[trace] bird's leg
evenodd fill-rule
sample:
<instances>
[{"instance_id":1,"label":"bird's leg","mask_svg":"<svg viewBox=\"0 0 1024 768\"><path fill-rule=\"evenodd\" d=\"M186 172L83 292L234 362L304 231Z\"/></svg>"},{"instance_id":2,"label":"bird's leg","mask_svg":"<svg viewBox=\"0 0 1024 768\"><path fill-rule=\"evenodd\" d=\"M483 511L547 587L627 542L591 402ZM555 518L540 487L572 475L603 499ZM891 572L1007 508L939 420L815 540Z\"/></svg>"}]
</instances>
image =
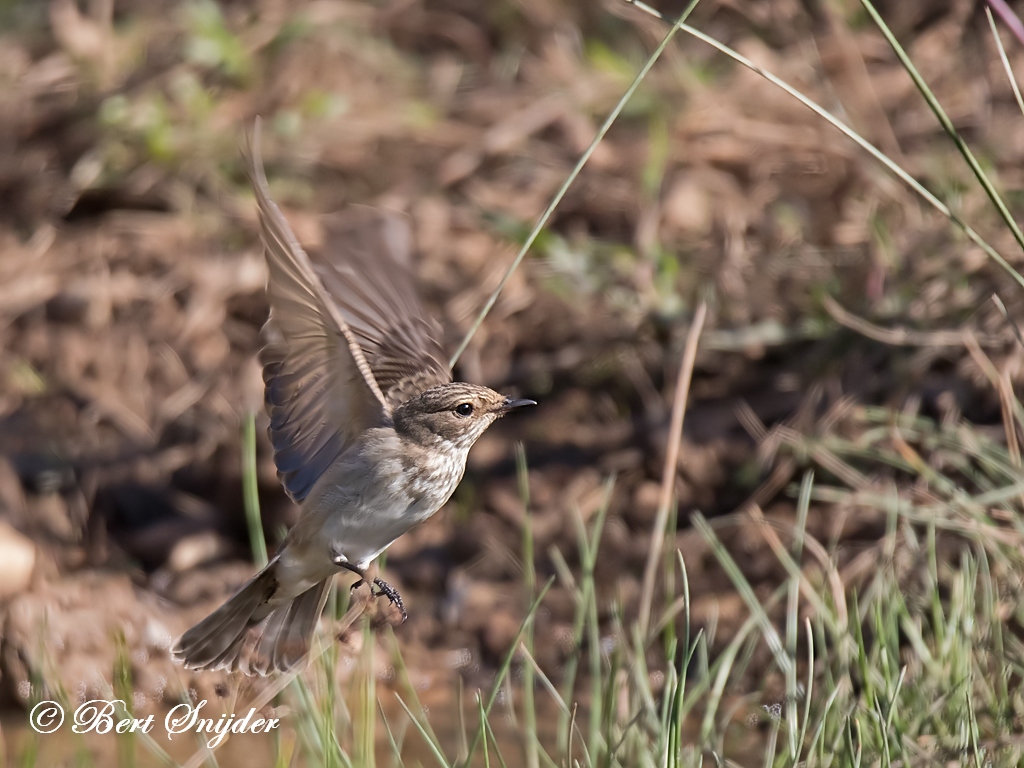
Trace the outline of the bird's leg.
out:
<instances>
[{"instance_id":1,"label":"bird's leg","mask_svg":"<svg viewBox=\"0 0 1024 768\"><path fill-rule=\"evenodd\" d=\"M330 552L330 557L333 564L338 567L354 573L359 576L359 580L354 583L350 586L350 591L353 591L365 583L365 571L361 569L353 564L343 555L332 548Z\"/></svg>"},{"instance_id":2,"label":"bird's leg","mask_svg":"<svg viewBox=\"0 0 1024 768\"><path fill-rule=\"evenodd\" d=\"M371 593L374 597L385 596L389 599L390 603L400 609L403 624L407 619L408 615L401 596L397 589L378 577L374 577L372 583L380 591L374 592L371 585ZM332 553L332 561L336 566L354 573L360 578L350 586L350 592L366 583L366 575L365 571L347 560L344 556L337 553Z\"/></svg>"}]
</instances>

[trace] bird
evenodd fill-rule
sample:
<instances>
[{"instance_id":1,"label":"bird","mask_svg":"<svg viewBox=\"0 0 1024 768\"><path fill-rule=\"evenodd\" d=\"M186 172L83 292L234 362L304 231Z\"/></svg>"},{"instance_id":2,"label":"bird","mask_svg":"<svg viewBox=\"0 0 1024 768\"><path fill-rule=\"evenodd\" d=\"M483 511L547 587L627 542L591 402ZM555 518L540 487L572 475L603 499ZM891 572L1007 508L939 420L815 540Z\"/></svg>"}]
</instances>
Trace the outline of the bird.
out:
<instances>
[{"instance_id":1,"label":"bird","mask_svg":"<svg viewBox=\"0 0 1024 768\"><path fill-rule=\"evenodd\" d=\"M440 327L424 310L416 294L409 265L411 230L400 214L353 205L326 221L323 246L307 254L270 195L259 149L259 121L247 154L249 180L255 193L268 274L266 291L270 308L260 355L269 432L278 476L288 496L299 506L299 516L268 564L228 600L181 636L171 653L189 669L220 669L263 675L293 670L306 658L335 574L348 570L360 577L353 588L365 583L371 562L409 529L436 513L450 498L463 476L469 450L494 420L536 401L506 396L484 386L454 381L440 339ZM399 591L375 576L370 593L386 597L407 617Z\"/></svg>"}]
</instances>

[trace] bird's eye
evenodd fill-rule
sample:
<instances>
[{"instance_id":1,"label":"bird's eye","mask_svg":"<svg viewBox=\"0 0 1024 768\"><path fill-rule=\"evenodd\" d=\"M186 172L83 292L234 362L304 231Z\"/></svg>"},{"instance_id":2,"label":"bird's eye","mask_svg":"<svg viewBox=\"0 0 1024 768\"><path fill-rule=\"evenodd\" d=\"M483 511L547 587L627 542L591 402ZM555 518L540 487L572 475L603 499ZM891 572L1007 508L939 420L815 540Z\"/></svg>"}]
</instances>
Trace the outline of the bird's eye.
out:
<instances>
[{"instance_id":1,"label":"bird's eye","mask_svg":"<svg viewBox=\"0 0 1024 768\"><path fill-rule=\"evenodd\" d=\"M463 403L458 405L455 409L455 413L461 417L468 417L473 414L474 408L472 404L468 403Z\"/></svg>"}]
</instances>

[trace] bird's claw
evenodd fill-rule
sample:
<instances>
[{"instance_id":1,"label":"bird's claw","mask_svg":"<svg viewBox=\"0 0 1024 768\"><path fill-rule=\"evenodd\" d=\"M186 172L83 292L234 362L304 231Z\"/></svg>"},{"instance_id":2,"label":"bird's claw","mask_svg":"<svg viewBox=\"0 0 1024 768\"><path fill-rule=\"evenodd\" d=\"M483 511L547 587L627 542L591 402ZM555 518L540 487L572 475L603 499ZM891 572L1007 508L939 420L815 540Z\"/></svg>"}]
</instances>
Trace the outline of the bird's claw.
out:
<instances>
[{"instance_id":1,"label":"bird's claw","mask_svg":"<svg viewBox=\"0 0 1024 768\"><path fill-rule=\"evenodd\" d=\"M401 596L397 589L378 577L375 577L370 588L371 594L374 597L386 596L391 604L395 605L401 613L403 623L407 620L408 614ZM354 591L358 588L366 583L365 578L361 577L350 586L350 591ZM378 591L373 591L375 586Z\"/></svg>"},{"instance_id":2,"label":"bird's claw","mask_svg":"<svg viewBox=\"0 0 1024 768\"><path fill-rule=\"evenodd\" d=\"M408 615L399 591L378 577L375 577L372 584L377 587L379 591L375 593L371 591L376 597L385 596L389 599L390 603L398 608L401 613L403 623L407 620Z\"/></svg>"}]
</instances>

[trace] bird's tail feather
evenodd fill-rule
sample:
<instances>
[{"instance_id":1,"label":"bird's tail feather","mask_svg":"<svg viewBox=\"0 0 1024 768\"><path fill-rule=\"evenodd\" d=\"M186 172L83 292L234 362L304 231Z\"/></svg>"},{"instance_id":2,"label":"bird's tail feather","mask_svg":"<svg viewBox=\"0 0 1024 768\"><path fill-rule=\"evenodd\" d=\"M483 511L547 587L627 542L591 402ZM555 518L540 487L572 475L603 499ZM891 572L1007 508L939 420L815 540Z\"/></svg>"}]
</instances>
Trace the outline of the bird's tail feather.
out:
<instances>
[{"instance_id":1,"label":"bird's tail feather","mask_svg":"<svg viewBox=\"0 0 1024 768\"><path fill-rule=\"evenodd\" d=\"M184 634L173 649L173 655L182 660L187 667L195 669L237 669L240 665L242 652L249 629L267 618L267 623L260 633L253 653L244 665L245 671L266 674L271 671L286 671L294 667L306 656L316 624L327 598L330 578L320 582L287 603L272 608L267 604L279 586L274 571L276 557L223 605Z\"/></svg>"},{"instance_id":2,"label":"bird's tail feather","mask_svg":"<svg viewBox=\"0 0 1024 768\"><path fill-rule=\"evenodd\" d=\"M174 656L182 660L187 667L197 669L235 668L248 629L258 623L269 614L268 602L278 587L275 571L276 557L220 607L182 635L172 652Z\"/></svg>"},{"instance_id":3,"label":"bird's tail feather","mask_svg":"<svg viewBox=\"0 0 1024 768\"><path fill-rule=\"evenodd\" d=\"M271 671L286 671L292 669L306 657L309 651L312 637L328 596L331 579L325 579L298 596L288 604L277 608L271 615L258 640L249 669L263 675Z\"/></svg>"}]
</instances>

